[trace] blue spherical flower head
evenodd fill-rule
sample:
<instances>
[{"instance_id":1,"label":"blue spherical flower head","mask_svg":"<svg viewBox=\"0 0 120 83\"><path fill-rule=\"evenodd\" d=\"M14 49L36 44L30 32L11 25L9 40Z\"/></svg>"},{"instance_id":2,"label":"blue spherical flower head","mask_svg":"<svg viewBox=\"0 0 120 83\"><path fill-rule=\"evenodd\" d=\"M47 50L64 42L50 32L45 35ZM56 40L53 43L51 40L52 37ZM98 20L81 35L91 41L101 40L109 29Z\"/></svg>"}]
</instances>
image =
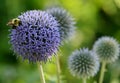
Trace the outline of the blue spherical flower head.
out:
<instances>
[{"instance_id":1,"label":"blue spherical flower head","mask_svg":"<svg viewBox=\"0 0 120 83\"><path fill-rule=\"evenodd\" d=\"M118 43L114 38L105 36L106 37L102 37L98 39L95 43L93 47L93 49L99 57L102 63L103 60L104 61L109 63L114 61L118 58L119 54L119 44Z\"/></svg>"},{"instance_id":2,"label":"blue spherical flower head","mask_svg":"<svg viewBox=\"0 0 120 83\"><path fill-rule=\"evenodd\" d=\"M99 60L95 53L93 51L89 51L89 50L85 48L86 49L82 49L74 51L69 58L68 63L69 69L72 75L75 76L83 78L88 78L95 75L98 71L99 69Z\"/></svg>"},{"instance_id":3,"label":"blue spherical flower head","mask_svg":"<svg viewBox=\"0 0 120 83\"><path fill-rule=\"evenodd\" d=\"M58 23L57 22L53 16L43 11L33 10L32 11L28 11L19 16L18 15L18 20L19 18L20 22L18 26L13 26L16 28L11 29L10 40L11 45L12 43L12 47L15 53L16 53L24 59L28 59L31 62L36 62L38 61L43 62L41 61L46 62L48 58L49 58L54 54L55 54L58 49L58 47L60 44L60 35L58 27Z\"/></svg>"},{"instance_id":4,"label":"blue spherical flower head","mask_svg":"<svg viewBox=\"0 0 120 83\"><path fill-rule=\"evenodd\" d=\"M58 22L60 26L59 28L60 30L61 40L65 40L69 38L70 38L74 31L75 27L75 23L73 18L65 9L57 7L58 8L52 8L47 10L47 12L51 14L51 15L55 17L55 18Z\"/></svg>"}]
</instances>

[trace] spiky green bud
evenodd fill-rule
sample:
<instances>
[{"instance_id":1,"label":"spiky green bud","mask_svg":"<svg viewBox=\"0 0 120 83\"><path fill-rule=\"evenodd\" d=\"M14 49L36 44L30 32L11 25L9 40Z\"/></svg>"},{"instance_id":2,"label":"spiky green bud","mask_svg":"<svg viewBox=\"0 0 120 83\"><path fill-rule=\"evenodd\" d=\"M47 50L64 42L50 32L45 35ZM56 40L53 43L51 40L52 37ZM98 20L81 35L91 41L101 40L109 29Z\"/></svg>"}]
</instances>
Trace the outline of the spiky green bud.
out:
<instances>
[{"instance_id":1,"label":"spiky green bud","mask_svg":"<svg viewBox=\"0 0 120 83\"><path fill-rule=\"evenodd\" d=\"M93 47L93 49L98 56L99 56L100 60L101 61L105 61L109 63L114 61L118 58L119 54L119 44L118 43L114 38L105 36L106 37L102 37L98 39L95 43Z\"/></svg>"},{"instance_id":2,"label":"spiky green bud","mask_svg":"<svg viewBox=\"0 0 120 83\"><path fill-rule=\"evenodd\" d=\"M68 63L69 69L72 75L75 76L83 78L88 78L95 75L99 69L99 62L98 58L94 52L92 51L87 50L89 49L79 49L81 50L77 50L73 52L69 58Z\"/></svg>"}]
</instances>

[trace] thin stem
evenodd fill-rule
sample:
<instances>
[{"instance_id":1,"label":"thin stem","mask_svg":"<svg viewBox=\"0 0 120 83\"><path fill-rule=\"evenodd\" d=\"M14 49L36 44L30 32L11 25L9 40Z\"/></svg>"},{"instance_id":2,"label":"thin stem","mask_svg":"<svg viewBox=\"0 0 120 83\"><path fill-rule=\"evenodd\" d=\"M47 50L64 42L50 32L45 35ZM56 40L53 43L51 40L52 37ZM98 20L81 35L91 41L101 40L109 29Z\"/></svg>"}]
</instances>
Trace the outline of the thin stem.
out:
<instances>
[{"instance_id":1,"label":"thin stem","mask_svg":"<svg viewBox=\"0 0 120 83\"><path fill-rule=\"evenodd\" d=\"M56 58L56 62L57 72L57 83L60 83L60 73L61 73L59 60L59 56L57 54Z\"/></svg>"},{"instance_id":2,"label":"thin stem","mask_svg":"<svg viewBox=\"0 0 120 83\"><path fill-rule=\"evenodd\" d=\"M41 83L47 83L45 81L44 74L42 66L42 64L38 64L39 72L40 70L40 75Z\"/></svg>"},{"instance_id":3,"label":"thin stem","mask_svg":"<svg viewBox=\"0 0 120 83\"><path fill-rule=\"evenodd\" d=\"M106 69L105 70L106 64L106 62L102 62L102 65L100 75L99 83L103 83L104 74Z\"/></svg>"},{"instance_id":4,"label":"thin stem","mask_svg":"<svg viewBox=\"0 0 120 83\"><path fill-rule=\"evenodd\" d=\"M97 83L97 81L94 81L94 83Z\"/></svg>"},{"instance_id":5,"label":"thin stem","mask_svg":"<svg viewBox=\"0 0 120 83\"><path fill-rule=\"evenodd\" d=\"M83 78L83 83L87 83L86 80L86 78Z\"/></svg>"}]
</instances>

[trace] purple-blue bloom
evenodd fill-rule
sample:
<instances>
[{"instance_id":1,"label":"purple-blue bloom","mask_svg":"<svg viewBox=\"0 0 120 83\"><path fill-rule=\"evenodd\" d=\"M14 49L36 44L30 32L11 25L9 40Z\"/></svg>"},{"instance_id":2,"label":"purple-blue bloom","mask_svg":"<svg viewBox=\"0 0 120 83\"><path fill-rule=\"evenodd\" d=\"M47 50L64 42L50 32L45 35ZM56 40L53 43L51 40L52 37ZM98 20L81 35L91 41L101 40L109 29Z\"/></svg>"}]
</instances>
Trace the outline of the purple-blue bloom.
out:
<instances>
[{"instance_id":1,"label":"purple-blue bloom","mask_svg":"<svg viewBox=\"0 0 120 83\"><path fill-rule=\"evenodd\" d=\"M60 44L60 35L58 27L58 23L57 22L53 16L43 11L35 10L31 10L33 11L28 11L17 17L19 18L21 23L15 29L11 29L10 38L10 42L15 53L16 53L24 59L28 59L31 62L43 61L46 62L48 58L49 58L54 54L55 54L58 49L58 47Z\"/></svg>"}]
</instances>

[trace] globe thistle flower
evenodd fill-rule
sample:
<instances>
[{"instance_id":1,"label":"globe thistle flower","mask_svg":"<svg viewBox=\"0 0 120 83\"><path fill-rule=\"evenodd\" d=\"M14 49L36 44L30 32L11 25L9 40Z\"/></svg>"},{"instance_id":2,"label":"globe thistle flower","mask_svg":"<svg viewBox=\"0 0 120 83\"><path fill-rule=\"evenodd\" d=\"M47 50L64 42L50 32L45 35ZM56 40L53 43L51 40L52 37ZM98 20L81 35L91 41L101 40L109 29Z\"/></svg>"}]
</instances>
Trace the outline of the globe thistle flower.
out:
<instances>
[{"instance_id":1,"label":"globe thistle flower","mask_svg":"<svg viewBox=\"0 0 120 83\"><path fill-rule=\"evenodd\" d=\"M120 43L119 45L119 59L120 57Z\"/></svg>"},{"instance_id":2,"label":"globe thistle flower","mask_svg":"<svg viewBox=\"0 0 120 83\"><path fill-rule=\"evenodd\" d=\"M10 30L10 43L12 44L12 48L14 51L16 53L24 59L28 59L31 62L36 62L38 61L43 62L41 61L46 62L48 58L49 58L53 55L51 54L55 54L58 49L58 47L60 44L60 35L58 27L58 23L57 22L53 16L43 11L36 10L32 10L24 13L17 17L20 21L19 25L15 26L11 26L13 27L15 27Z\"/></svg>"},{"instance_id":3,"label":"globe thistle flower","mask_svg":"<svg viewBox=\"0 0 120 83\"><path fill-rule=\"evenodd\" d=\"M105 36L106 37L102 37L96 41L93 47L93 49L99 57L101 62L104 61L110 63L108 62L113 62L114 61L118 58L119 54L119 44L118 43L114 38Z\"/></svg>"},{"instance_id":4,"label":"globe thistle flower","mask_svg":"<svg viewBox=\"0 0 120 83\"><path fill-rule=\"evenodd\" d=\"M61 8L57 8L59 7L55 8L52 8L47 10L47 12L51 14L54 18L55 16L55 18L58 22L60 25L60 26L59 30L60 28L61 40L65 40L67 37L67 39L71 37L70 36L73 34L75 26L74 27L75 23L74 20L70 14L65 10Z\"/></svg>"},{"instance_id":5,"label":"globe thistle flower","mask_svg":"<svg viewBox=\"0 0 120 83\"><path fill-rule=\"evenodd\" d=\"M83 78L89 78L90 76L94 76L97 72L99 69L99 61L96 55L93 51L89 51L86 47L85 49L82 49L74 51L70 57L69 56L68 64L70 71L71 72L73 76L75 76Z\"/></svg>"}]
</instances>

